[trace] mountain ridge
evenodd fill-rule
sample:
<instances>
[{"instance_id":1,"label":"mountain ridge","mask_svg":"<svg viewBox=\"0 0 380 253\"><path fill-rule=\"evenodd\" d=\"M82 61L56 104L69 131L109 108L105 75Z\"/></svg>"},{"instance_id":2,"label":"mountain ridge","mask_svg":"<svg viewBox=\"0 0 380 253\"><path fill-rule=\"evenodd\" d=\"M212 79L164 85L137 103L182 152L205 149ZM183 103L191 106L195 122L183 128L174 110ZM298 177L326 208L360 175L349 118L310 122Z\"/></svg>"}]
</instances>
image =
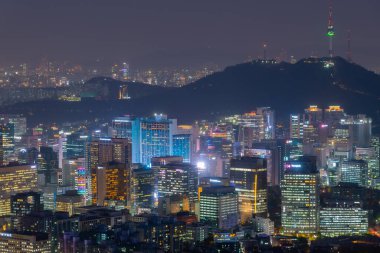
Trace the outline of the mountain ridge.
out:
<instances>
[{"instance_id":1,"label":"mountain ridge","mask_svg":"<svg viewBox=\"0 0 380 253\"><path fill-rule=\"evenodd\" d=\"M330 58L306 58L294 64L284 62L276 63L269 61L264 62L259 60L230 66L221 71L203 78L183 87L170 89L164 88L156 92L127 100L90 101L90 100L74 103L51 101L43 101L20 104L15 106L1 109L16 113L22 112L34 119L61 122L72 119L109 118L120 115L129 114L140 116L146 116L158 112L166 113L171 117L176 117L187 123L199 119L216 119L221 116L247 112L257 107L270 106L276 111L280 118L284 119L291 113L300 112L310 104L316 104L323 108L333 104L340 104L349 114L365 113L374 118L375 122L379 122L380 102L380 76L356 64L348 62L340 57ZM62 117L57 117L57 113Z\"/></svg>"}]
</instances>

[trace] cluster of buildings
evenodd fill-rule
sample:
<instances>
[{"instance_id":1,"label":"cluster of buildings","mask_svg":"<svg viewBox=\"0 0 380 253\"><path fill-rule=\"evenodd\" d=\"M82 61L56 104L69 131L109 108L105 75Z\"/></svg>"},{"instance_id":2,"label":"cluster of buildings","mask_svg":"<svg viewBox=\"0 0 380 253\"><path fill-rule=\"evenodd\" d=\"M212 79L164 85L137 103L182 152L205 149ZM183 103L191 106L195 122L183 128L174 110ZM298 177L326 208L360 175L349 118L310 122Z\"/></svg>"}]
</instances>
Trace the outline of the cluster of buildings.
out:
<instances>
[{"instance_id":1,"label":"cluster of buildings","mask_svg":"<svg viewBox=\"0 0 380 253\"><path fill-rule=\"evenodd\" d=\"M211 74L219 69L218 66L212 65L196 68L162 69L136 69L132 71L128 62L123 62L110 65L99 61L86 66L78 64L71 64L67 62L62 63L50 61L47 59L42 59L39 64L35 65L24 63L17 65L13 65L0 67L0 88L43 88L62 87L87 80L94 77L103 76L111 77L114 79L122 81L131 81L144 83L154 85L170 86L175 87L180 87Z\"/></svg>"},{"instance_id":2,"label":"cluster of buildings","mask_svg":"<svg viewBox=\"0 0 380 253\"><path fill-rule=\"evenodd\" d=\"M274 109L262 107L246 114L229 116L214 122L198 121L191 125L182 125L163 114L156 114L151 117L124 116L115 118L111 122L55 125L27 128L25 118L19 115L0 115L0 252L8 252L23 247L29 252L156 252L226 251L231 252L273 252L274 248L303 250L309 248L308 242L313 242L314 248L327 247L320 239L360 236L370 233L378 237L380 184L379 164L380 154L380 138L372 134L372 120L364 115L347 115L340 106L331 106L325 109L312 105L299 114L292 114L286 123L277 123Z\"/></svg>"}]
</instances>

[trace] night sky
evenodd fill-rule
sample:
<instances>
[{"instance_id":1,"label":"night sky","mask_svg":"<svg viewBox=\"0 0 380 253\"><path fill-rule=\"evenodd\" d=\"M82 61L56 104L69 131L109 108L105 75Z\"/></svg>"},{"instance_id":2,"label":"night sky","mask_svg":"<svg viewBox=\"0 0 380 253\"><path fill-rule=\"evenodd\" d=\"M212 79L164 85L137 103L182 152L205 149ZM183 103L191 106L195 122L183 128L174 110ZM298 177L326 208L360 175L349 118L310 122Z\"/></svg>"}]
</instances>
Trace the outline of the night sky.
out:
<instances>
[{"instance_id":1,"label":"night sky","mask_svg":"<svg viewBox=\"0 0 380 253\"><path fill-rule=\"evenodd\" d=\"M278 56L281 50L286 51L288 56L293 55L298 59L309 55L323 56L327 54L327 40L325 36L328 11L327 0L193 0L189 1L175 0L59 0L0 0L0 64L27 62L34 63L45 57L53 60L89 63L99 59L108 62L127 60L134 67L198 66L207 63L216 63L222 66L241 62L251 57L262 56L261 46L264 40L269 42L268 57ZM350 28L352 35L352 53L354 61L369 68L380 70L380 0L334 0L334 14L336 33L335 47L337 55L346 56L346 31Z\"/></svg>"}]
</instances>

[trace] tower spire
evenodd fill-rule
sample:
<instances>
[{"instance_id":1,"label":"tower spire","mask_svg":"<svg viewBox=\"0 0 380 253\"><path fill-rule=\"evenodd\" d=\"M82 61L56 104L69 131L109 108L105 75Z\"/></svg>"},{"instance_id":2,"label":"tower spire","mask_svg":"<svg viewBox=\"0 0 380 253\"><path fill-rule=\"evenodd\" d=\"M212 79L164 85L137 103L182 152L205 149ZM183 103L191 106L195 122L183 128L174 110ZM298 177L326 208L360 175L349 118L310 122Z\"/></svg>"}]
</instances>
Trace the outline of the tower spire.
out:
<instances>
[{"instance_id":1,"label":"tower spire","mask_svg":"<svg viewBox=\"0 0 380 253\"><path fill-rule=\"evenodd\" d=\"M332 0L329 0L329 15L328 20L327 35L329 39L329 56L331 59L334 55L333 46L333 38L335 35L334 25L333 20L333 9Z\"/></svg>"}]
</instances>

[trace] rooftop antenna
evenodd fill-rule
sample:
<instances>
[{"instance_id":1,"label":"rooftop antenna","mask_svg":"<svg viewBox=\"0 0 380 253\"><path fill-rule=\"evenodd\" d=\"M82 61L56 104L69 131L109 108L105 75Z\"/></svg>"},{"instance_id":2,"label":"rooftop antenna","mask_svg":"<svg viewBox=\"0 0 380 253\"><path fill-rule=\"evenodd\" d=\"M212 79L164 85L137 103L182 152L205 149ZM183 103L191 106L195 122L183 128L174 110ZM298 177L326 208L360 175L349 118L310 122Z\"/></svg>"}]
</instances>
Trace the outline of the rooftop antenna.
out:
<instances>
[{"instance_id":1,"label":"rooftop antenna","mask_svg":"<svg viewBox=\"0 0 380 253\"><path fill-rule=\"evenodd\" d=\"M267 49L268 45L267 42L263 42L263 57L266 62L267 59Z\"/></svg>"},{"instance_id":2,"label":"rooftop antenna","mask_svg":"<svg viewBox=\"0 0 380 253\"><path fill-rule=\"evenodd\" d=\"M335 37L335 33L333 19L333 5L332 0L329 0L329 16L328 21L327 34L326 34L329 39L329 57L332 58L333 58L334 54L333 47L333 38Z\"/></svg>"}]
</instances>

